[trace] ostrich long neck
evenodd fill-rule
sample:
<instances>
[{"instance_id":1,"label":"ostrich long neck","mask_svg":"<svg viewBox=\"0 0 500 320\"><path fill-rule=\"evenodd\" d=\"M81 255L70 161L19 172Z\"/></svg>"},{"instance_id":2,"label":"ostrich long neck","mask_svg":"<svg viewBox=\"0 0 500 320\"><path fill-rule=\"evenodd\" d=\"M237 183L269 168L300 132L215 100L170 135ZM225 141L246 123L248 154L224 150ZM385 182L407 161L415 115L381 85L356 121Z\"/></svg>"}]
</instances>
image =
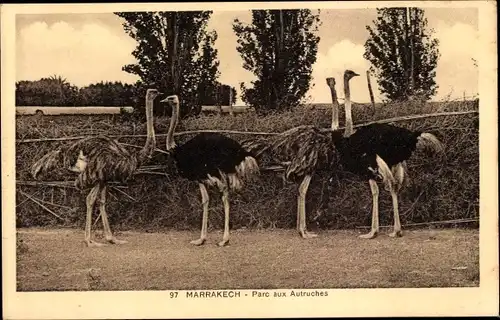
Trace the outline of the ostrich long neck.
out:
<instances>
[{"instance_id":1,"label":"ostrich long neck","mask_svg":"<svg viewBox=\"0 0 500 320\"><path fill-rule=\"evenodd\" d=\"M331 126L331 130L337 130L339 127L339 105L337 95L335 88L335 82L334 78L327 78L327 83L330 89L332 101L332 115Z\"/></svg>"},{"instance_id":2,"label":"ostrich long neck","mask_svg":"<svg viewBox=\"0 0 500 320\"><path fill-rule=\"evenodd\" d=\"M153 100L146 97L146 111L147 133L147 137L146 142L144 146L141 150L139 154L139 162L143 162L152 155L154 150L156 146L156 142L154 129L153 116Z\"/></svg>"},{"instance_id":3,"label":"ostrich long neck","mask_svg":"<svg viewBox=\"0 0 500 320\"><path fill-rule=\"evenodd\" d=\"M173 136L176 127L178 122L179 112L179 103L175 101L172 105L172 115L169 128L168 131L166 141L166 146L167 150L172 150L176 145Z\"/></svg>"},{"instance_id":4,"label":"ostrich long neck","mask_svg":"<svg viewBox=\"0 0 500 320\"><path fill-rule=\"evenodd\" d=\"M353 130L352 114L351 107L350 90L349 83L349 79L346 77L344 77L344 83L345 105L345 123L346 121L345 130L345 134L343 134L347 137L353 134Z\"/></svg>"}]
</instances>

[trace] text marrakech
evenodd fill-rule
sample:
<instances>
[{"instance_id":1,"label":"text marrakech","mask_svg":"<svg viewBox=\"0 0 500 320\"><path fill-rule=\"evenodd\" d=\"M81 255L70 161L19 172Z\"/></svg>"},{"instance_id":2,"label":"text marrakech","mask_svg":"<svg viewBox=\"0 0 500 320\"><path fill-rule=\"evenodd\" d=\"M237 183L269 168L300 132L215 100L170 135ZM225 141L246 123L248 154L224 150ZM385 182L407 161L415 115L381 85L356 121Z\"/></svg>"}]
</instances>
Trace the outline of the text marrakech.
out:
<instances>
[{"instance_id":1,"label":"text marrakech","mask_svg":"<svg viewBox=\"0 0 500 320\"><path fill-rule=\"evenodd\" d=\"M186 297L189 298L229 298L240 297L240 292L238 291L203 291L199 292L186 292Z\"/></svg>"}]
</instances>

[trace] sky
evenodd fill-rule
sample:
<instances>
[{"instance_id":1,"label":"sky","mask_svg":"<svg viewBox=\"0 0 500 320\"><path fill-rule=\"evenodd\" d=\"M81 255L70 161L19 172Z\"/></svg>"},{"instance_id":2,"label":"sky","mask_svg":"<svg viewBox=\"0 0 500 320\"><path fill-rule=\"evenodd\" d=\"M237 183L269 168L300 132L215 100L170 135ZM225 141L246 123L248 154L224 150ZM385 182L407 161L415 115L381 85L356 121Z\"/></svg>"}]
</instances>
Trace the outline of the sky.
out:
<instances>
[{"instance_id":1,"label":"sky","mask_svg":"<svg viewBox=\"0 0 500 320\"><path fill-rule=\"evenodd\" d=\"M76 86L82 86L101 81L118 81L134 83L138 78L121 70L123 65L136 62L131 54L137 43L123 31L122 19L110 13L91 14L25 14L16 16L16 81L25 80L35 80L53 75L60 75ZM369 67L369 62L363 58L364 44L368 36L366 26L371 24L376 18L376 9L329 9L320 11L321 24L318 33L320 37L317 60L313 67L313 85L308 94L312 103L331 103L330 92L325 79L332 76L337 79L337 91L342 99L342 74L345 69L351 69L363 75L350 81L352 101L363 103L369 101L365 72ZM436 81L439 88L434 100L453 99L462 99L464 95L470 97L478 94L478 71L471 59L477 59L479 43L478 38L478 11L474 8L426 8L425 13L430 28L434 29L434 35L440 42L439 48L441 56L438 62ZM251 11L214 11L208 26L208 30L216 30L219 36L216 45L220 62L220 82L236 87L238 94L237 104L241 104L239 82L249 83L254 78L253 74L242 68L242 60L236 50L237 39L232 30L232 21L236 18L246 22L251 20ZM376 80L372 78L376 102L382 98L377 87Z\"/></svg>"}]
</instances>

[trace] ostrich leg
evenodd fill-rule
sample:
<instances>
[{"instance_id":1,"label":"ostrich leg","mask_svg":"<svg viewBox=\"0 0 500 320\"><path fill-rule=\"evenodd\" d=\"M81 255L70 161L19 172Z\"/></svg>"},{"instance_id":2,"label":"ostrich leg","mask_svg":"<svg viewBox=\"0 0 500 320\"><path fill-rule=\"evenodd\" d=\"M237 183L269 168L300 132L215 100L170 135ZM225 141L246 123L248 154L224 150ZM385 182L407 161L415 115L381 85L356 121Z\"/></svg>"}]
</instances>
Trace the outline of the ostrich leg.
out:
<instances>
[{"instance_id":1,"label":"ostrich leg","mask_svg":"<svg viewBox=\"0 0 500 320\"><path fill-rule=\"evenodd\" d=\"M372 196L372 220L371 231L367 234L361 235L358 237L365 239L371 239L375 238L378 234L379 230L379 220L378 203L379 189L377 184L374 180L370 179L369 182L371 190Z\"/></svg>"},{"instance_id":2,"label":"ostrich leg","mask_svg":"<svg viewBox=\"0 0 500 320\"><path fill-rule=\"evenodd\" d=\"M389 186L393 204L394 216L394 231L388 235L394 237L401 237L402 235L400 219L399 215L398 200L398 194L403 182L405 173L404 168L402 163L398 163L393 170L393 174L396 181L395 185Z\"/></svg>"},{"instance_id":3,"label":"ostrich leg","mask_svg":"<svg viewBox=\"0 0 500 320\"><path fill-rule=\"evenodd\" d=\"M104 245L104 244L91 240L91 233L92 215L95 203L96 202L100 187L96 186L91 189L91 190L87 196L86 201L87 211L86 220L85 235L85 239L84 241L88 247L99 247Z\"/></svg>"},{"instance_id":4,"label":"ostrich leg","mask_svg":"<svg viewBox=\"0 0 500 320\"><path fill-rule=\"evenodd\" d=\"M103 225L105 238L106 240L107 241L113 244L124 244L128 242L124 240L119 240L115 238L112 234L109 223L105 207L106 202L107 186L103 186L101 189L100 200L100 210L102 218Z\"/></svg>"},{"instance_id":5,"label":"ostrich leg","mask_svg":"<svg viewBox=\"0 0 500 320\"><path fill-rule=\"evenodd\" d=\"M200 183L199 186L201 192L203 209L202 225L201 230L201 235L199 239L191 241L190 243L198 246L203 244L206 240L207 236L208 218L208 212L209 198L208 193L204 184Z\"/></svg>"},{"instance_id":6,"label":"ostrich leg","mask_svg":"<svg viewBox=\"0 0 500 320\"><path fill-rule=\"evenodd\" d=\"M394 228L393 232L389 234L389 236L394 237L400 237L402 236L401 225L399 216L398 201L398 196L396 191L392 188L391 188L390 192L391 192L394 214Z\"/></svg>"},{"instance_id":7,"label":"ostrich leg","mask_svg":"<svg viewBox=\"0 0 500 320\"><path fill-rule=\"evenodd\" d=\"M229 242L229 234L230 236L229 229L230 208L229 199L229 192L227 188L226 187L223 191L222 199L224 206L225 220L224 229L223 240L217 244L221 247L227 245Z\"/></svg>"},{"instance_id":8,"label":"ostrich leg","mask_svg":"<svg viewBox=\"0 0 500 320\"><path fill-rule=\"evenodd\" d=\"M311 175L306 175L303 180L299 187L298 203L297 214L298 224L298 228L299 232L303 238L307 239L308 238L312 238L317 237L317 234L308 232L306 228L306 209L305 200L307 192L311 179Z\"/></svg>"}]
</instances>

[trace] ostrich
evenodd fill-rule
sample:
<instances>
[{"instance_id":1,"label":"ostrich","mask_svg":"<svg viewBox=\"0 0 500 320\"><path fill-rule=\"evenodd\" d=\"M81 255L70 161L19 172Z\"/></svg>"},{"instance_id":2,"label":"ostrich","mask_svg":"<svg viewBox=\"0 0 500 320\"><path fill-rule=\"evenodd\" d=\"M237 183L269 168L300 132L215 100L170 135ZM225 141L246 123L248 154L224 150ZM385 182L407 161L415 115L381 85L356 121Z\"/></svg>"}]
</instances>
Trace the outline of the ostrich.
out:
<instances>
[{"instance_id":1,"label":"ostrich","mask_svg":"<svg viewBox=\"0 0 500 320\"><path fill-rule=\"evenodd\" d=\"M306 224L306 216L305 199L312 176L316 171L323 170L332 170L338 165L338 155L334 144L342 138L342 132L339 130L333 130L326 132L315 126L299 126L267 139L255 138L247 139L242 142L243 146L258 157L271 157L271 162L285 165L284 178L291 182L299 183L297 202L297 219L296 226L298 231L302 238L306 239L316 237L317 234L307 231ZM339 107L334 103L332 110L332 128L338 124L338 111L334 109ZM344 82L348 82L359 74L347 69L344 73ZM327 81L331 88L334 84L334 80Z\"/></svg>"},{"instance_id":2,"label":"ostrich","mask_svg":"<svg viewBox=\"0 0 500 320\"><path fill-rule=\"evenodd\" d=\"M370 232L359 237L369 239L375 238L379 231L379 221L378 202L379 190L377 182L381 180L386 190L391 193L394 215L394 231L388 235L392 237L402 237L398 206L398 194L404 181L406 173L406 162L416 150L426 149L437 153L443 150L442 144L433 134L419 131L412 131L399 127L387 124L373 124L361 127L354 132L350 106L349 83L345 83L344 88L346 99L345 107L346 119L346 128L344 138L336 141L335 145L339 154L340 163L346 170L359 175L364 178L368 179L372 195L372 223Z\"/></svg>"},{"instance_id":3,"label":"ostrich","mask_svg":"<svg viewBox=\"0 0 500 320\"><path fill-rule=\"evenodd\" d=\"M82 189L91 188L86 200L87 209L85 233L84 241L88 247L99 247L105 244L91 240L91 223L94 206L99 197L99 209L101 214L106 242L113 244L123 244L127 241L115 239L109 225L108 218L105 208L108 182L114 181L125 182L129 180L140 165L150 158L156 146L153 119L153 100L161 93L154 89L148 89L146 95L147 138L144 147L136 153L130 153L118 141L105 136L88 137L48 153L34 163L31 169L32 176L37 179L43 174L49 173L60 168L67 169L79 175L75 181L75 186Z\"/></svg>"},{"instance_id":4,"label":"ostrich","mask_svg":"<svg viewBox=\"0 0 500 320\"><path fill-rule=\"evenodd\" d=\"M166 139L166 148L181 177L191 181L198 182L202 200L203 210L201 234L199 239L191 241L191 244L199 246L204 244L207 238L209 197L206 186L216 186L222 194L222 200L224 207L225 218L223 239L217 244L222 247L229 243L229 216L230 212L229 199L229 192L241 190L243 186L243 181L251 178L259 173L259 169L256 159L236 141L223 135L215 133L200 133L182 145L176 145L173 136L178 120L180 109L178 96L172 95L161 101L172 105L172 115Z\"/></svg>"}]
</instances>

